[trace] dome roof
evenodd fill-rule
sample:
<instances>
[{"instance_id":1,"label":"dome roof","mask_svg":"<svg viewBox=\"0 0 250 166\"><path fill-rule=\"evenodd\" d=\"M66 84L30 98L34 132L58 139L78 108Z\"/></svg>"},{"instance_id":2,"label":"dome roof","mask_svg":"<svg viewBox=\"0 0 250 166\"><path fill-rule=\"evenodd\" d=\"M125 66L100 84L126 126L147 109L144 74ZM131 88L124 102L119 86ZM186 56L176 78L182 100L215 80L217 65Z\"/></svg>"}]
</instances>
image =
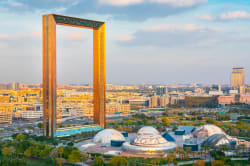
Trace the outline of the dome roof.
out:
<instances>
[{"instance_id":1,"label":"dome roof","mask_svg":"<svg viewBox=\"0 0 250 166\"><path fill-rule=\"evenodd\" d=\"M161 135L149 134L143 134L141 135L140 135L134 140L132 144L135 146L146 147L159 147L172 145L174 143L170 143L165 140L167 139L164 139Z\"/></svg>"},{"instance_id":2,"label":"dome roof","mask_svg":"<svg viewBox=\"0 0 250 166\"><path fill-rule=\"evenodd\" d=\"M224 134L216 134L209 136L207 139L202 142L201 146L205 146L206 145L212 147L226 144L230 144L231 139L228 136Z\"/></svg>"},{"instance_id":3,"label":"dome roof","mask_svg":"<svg viewBox=\"0 0 250 166\"><path fill-rule=\"evenodd\" d=\"M139 135L144 134L154 134L158 135L159 133L159 131L153 127L151 126L146 126L142 127L141 129L139 129L138 133Z\"/></svg>"},{"instance_id":4,"label":"dome roof","mask_svg":"<svg viewBox=\"0 0 250 166\"><path fill-rule=\"evenodd\" d=\"M214 125L205 125L201 126L194 130L196 131L193 132L193 136L196 138L198 138L203 139L215 134L225 134L225 132L220 128Z\"/></svg>"},{"instance_id":5,"label":"dome roof","mask_svg":"<svg viewBox=\"0 0 250 166\"><path fill-rule=\"evenodd\" d=\"M125 141L125 139L123 135L118 131L113 129L105 129L99 132L94 136L93 141L94 143L109 144L111 143L111 140L120 141Z\"/></svg>"}]
</instances>

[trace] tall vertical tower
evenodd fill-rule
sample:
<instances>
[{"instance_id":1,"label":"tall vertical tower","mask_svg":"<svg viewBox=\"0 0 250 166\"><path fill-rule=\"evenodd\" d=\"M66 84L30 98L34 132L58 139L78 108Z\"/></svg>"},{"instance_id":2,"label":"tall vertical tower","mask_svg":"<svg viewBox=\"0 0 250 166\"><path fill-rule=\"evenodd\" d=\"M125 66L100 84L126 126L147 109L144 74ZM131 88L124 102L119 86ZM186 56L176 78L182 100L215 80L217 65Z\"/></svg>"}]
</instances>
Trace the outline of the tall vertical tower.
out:
<instances>
[{"instance_id":1,"label":"tall vertical tower","mask_svg":"<svg viewBox=\"0 0 250 166\"><path fill-rule=\"evenodd\" d=\"M160 96L164 96L167 95L168 91L168 88L163 86L159 86L157 87L156 88L156 95Z\"/></svg>"},{"instance_id":2,"label":"tall vertical tower","mask_svg":"<svg viewBox=\"0 0 250 166\"><path fill-rule=\"evenodd\" d=\"M56 130L56 96L57 98L56 89L56 25L71 26L80 28L93 29L93 83L94 105L94 123L99 125L103 128L105 128L105 119L106 121L105 112L105 87L106 85L105 80L106 78L105 71L105 24L106 23L102 22L71 17L52 14L43 15L43 130L44 136L53 137Z\"/></svg>"},{"instance_id":3,"label":"tall vertical tower","mask_svg":"<svg viewBox=\"0 0 250 166\"><path fill-rule=\"evenodd\" d=\"M239 86L244 86L245 84L245 69L243 68L234 68L232 69L231 78L231 88L235 89L241 87Z\"/></svg>"}]
</instances>

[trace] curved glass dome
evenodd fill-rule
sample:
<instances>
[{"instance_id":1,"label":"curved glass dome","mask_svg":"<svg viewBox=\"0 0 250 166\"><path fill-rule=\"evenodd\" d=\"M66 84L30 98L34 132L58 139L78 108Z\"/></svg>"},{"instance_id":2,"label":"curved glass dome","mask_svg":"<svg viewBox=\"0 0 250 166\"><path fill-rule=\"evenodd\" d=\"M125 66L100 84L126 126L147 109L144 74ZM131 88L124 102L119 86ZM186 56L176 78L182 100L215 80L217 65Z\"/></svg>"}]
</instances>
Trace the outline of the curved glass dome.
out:
<instances>
[{"instance_id":1,"label":"curved glass dome","mask_svg":"<svg viewBox=\"0 0 250 166\"><path fill-rule=\"evenodd\" d=\"M140 135L134 140L132 144L136 146L149 147L155 147L168 146L170 143L167 142L166 139L164 139L161 135L157 135L151 134L153 135L147 134L145 135Z\"/></svg>"},{"instance_id":2,"label":"curved glass dome","mask_svg":"<svg viewBox=\"0 0 250 166\"><path fill-rule=\"evenodd\" d=\"M123 135L118 131L113 129L105 129L99 132L94 136L93 141L94 143L109 144L111 143L111 140L120 141L125 141L125 139Z\"/></svg>"},{"instance_id":3,"label":"curved glass dome","mask_svg":"<svg viewBox=\"0 0 250 166\"><path fill-rule=\"evenodd\" d=\"M200 144L202 145L200 146L204 146L206 145L212 147L226 144L229 145L231 140L227 135L223 134L215 134L210 136Z\"/></svg>"},{"instance_id":4,"label":"curved glass dome","mask_svg":"<svg viewBox=\"0 0 250 166\"><path fill-rule=\"evenodd\" d=\"M161 135L149 134L141 134L143 135L139 135L131 144L127 142L124 143L122 147L123 147L124 150L130 153L138 154L143 155L159 155L166 154L168 151L176 149L176 145L175 143L166 141Z\"/></svg>"},{"instance_id":5,"label":"curved glass dome","mask_svg":"<svg viewBox=\"0 0 250 166\"><path fill-rule=\"evenodd\" d=\"M158 135L159 133L159 131L153 127L151 126L146 126L142 127L141 129L139 129L138 133L139 135L144 134L154 134Z\"/></svg>"},{"instance_id":6,"label":"curved glass dome","mask_svg":"<svg viewBox=\"0 0 250 166\"><path fill-rule=\"evenodd\" d=\"M195 138L198 138L203 139L215 134L225 134L225 133L222 129L215 125L205 125L201 126L196 129L194 129L196 130L192 133Z\"/></svg>"}]
</instances>

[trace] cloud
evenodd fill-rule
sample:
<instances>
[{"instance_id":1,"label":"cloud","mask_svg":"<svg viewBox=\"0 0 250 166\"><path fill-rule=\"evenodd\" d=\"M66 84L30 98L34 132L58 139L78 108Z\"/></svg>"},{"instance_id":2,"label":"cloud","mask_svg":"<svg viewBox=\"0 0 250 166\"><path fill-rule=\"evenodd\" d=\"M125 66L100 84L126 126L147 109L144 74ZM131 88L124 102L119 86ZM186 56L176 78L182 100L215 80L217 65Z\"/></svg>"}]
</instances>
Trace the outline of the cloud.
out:
<instances>
[{"instance_id":1,"label":"cloud","mask_svg":"<svg viewBox=\"0 0 250 166\"><path fill-rule=\"evenodd\" d=\"M208 0L148 0L151 2L157 3L168 4L175 7L189 7L197 5L204 3L207 3Z\"/></svg>"},{"instance_id":2,"label":"cloud","mask_svg":"<svg viewBox=\"0 0 250 166\"><path fill-rule=\"evenodd\" d=\"M145 27L141 28L142 31L149 32L169 32L173 33L184 32L190 32L195 31L199 32L216 31L220 31L220 29L219 28L211 27L199 27L194 24L179 25L171 24L167 24L163 25L158 25L150 27Z\"/></svg>"},{"instance_id":3,"label":"cloud","mask_svg":"<svg viewBox=\"0 0 250 166\"><path fill-rule=\"evenodd\" d=\"M240 20L249 20L250 18L250 13L243 11L235 11L231 12L223 13L218 16L213 16L209 14L199 15L197 13L196 18L197 18L201 20L210 21L223 21Z\"/></svg>"},{"instance_id":4,"label":"cloud","mask_svg":"<svg viewBox=\"0 0 250 166\"><path fill-rule=\"evenodd\" d=\"M221 20L229 20L244 19L250 19L250 13L248 13L244 11L233 11L235 12L222 13L219 18Z\"/></svg>"},{"instance_id":5,"label":"cloud","mask_svg":"<svg viewBox=\"0 0 250 166\"><path fill-rule=\"evenodd\" d=\"M144 0L98 0L99 3L102 4L116 6L124 6L136 4L143 3Z\"/></svg>"},{"instance_id":6,"label":"cloud","mask_svg":"<svg viewBox=\"0 0 250 166\"><path fill-rule=\"evenodd\" d=\"M207 3L207 0L15 0L11 1L7 1L2 5L2 9L8 10L10 12L33 12L38 11L39 13L44 12L58 12L65 15L77 15L90 14L107 15L112 16L113 19L125 20L138 21L143 21L149 18L153 18L166 17L170 15L174 15L180 13L191 10L203 4Z\"/></svg>"},{"instance_id":7,"label":"cloud","mask_svg":"<svg viewBox=\"0 0 250 166\"><path fill-rule=\"evenodd\" d=\"M68 7L70 5L75 4L73 3L80 1L78 0L19 0L15 2L18 3L19 3L24 5L28 7L28 9L32 11L32 10L37 9L52 9L59 8L67 6Z\"/></svg>"},{"instance_id":8,"label":"cloud","mask_svg":"<svg viewBox=\"0 0 250 166\"><path fill-rule=\"evenodd\" d=\"M16 7L20 8L18 7L23 7L27 6L22 3L14 2L10 4L10 6L15 8Z\"/></svg>"},{"instance_id":9,"label":"cloud","mask_svg":"<svg viewBox=\"0 0 250 166\"><path fill-rule=\"evenodd\" d=\"M122 4L120 1L110 0L105 2L114 2L112 5L103 4L96 0L93 0L89 1L81 1L69 7L64 11L66 14L75 15L90 14L111 15L113 19L125 20L136 21L143 21L149 18L158 18L167 17L167 16L185 12L193 9L205 3L194 3L190 6L191 5L183 5L175 6L171 3L150 2L150 0L144 0L144 2L139 3L141 1L135 0L130 0L128 4L128 0L124 4L125 0ZM196 0L200 2L206 2L202 0L200 0ZM114 4L115 2L117 4L115 6ZM118 5L118 1L119 3L121 5ZM130 4L133 2L134 4ZM131 5L126 5L129 4Z\"/></svg>"},{"instance_id":10,"label":"cloud","mask_svg":"<svg viewBox=\"0 0 250 166\"><path fill-rule=\"evenodd\" d=\"M232 34L221 29L216 27L198 26L194 24L179 25L171 24L166 24L162 25L158 25L150 27L144 27L139 30L133 34L133 38L128 41L117 41L117 44L124 46L153 46L167 48L181 48L188 47L192 48L199 47L209 47L227 42L230 42L236 40L235 36L238 36L238 33L234 33Z\"/></svg>"},{"instance_id":11,"label":"cloud","mask_svg":"<svg viewBox=\"0 0 250 166\"><path fill-rule=\"evenodd\" d=\"M132 36L128 35L124 35L120 36L115 37L115 39L113 40L121 42L127 41L130 41L134 38Z\"/></svg>"},{"instance_id":12,"label":"cloud","mask_svg":"<svg viewBox=\"0 0 250 166\"><path fill-rule=\"evenodd\" d=\"M201 20L209 21L213 21L216 19L214 17L208 14L203 14L205 15L196 15L196 19L197 18Z\"/></svg>"}]
</instances>

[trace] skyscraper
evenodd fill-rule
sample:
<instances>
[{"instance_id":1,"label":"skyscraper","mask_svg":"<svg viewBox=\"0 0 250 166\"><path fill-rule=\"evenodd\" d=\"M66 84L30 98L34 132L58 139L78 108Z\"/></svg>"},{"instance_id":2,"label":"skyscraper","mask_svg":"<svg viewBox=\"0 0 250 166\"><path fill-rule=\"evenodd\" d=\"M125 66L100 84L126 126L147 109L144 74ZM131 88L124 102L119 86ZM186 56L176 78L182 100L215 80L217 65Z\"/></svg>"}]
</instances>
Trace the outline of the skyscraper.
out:
<instances>
[{"instance_id":1,"label":"skyscraper","mask_svg":"<svg viewBox=\"0 0 250 166\"><path fill-rule=\"evenodd\" d=\"M168 91L167 87L162 86L158 86L157 88L156 86L156 95L160 96L164 96L167 95Z\"/></svg>"},{"instance_id":2,"label":"skyscraper","mask_svg":"<svg viewBox=\"0 0 250 166\"><path fill-rule=\"evenodd\" d=\"M243 68L234 68L232 69L231 78L231 88L235 89L241 87L239 86L244 86L245 84L245 69Z\"/></svg>"}]
</instances>

